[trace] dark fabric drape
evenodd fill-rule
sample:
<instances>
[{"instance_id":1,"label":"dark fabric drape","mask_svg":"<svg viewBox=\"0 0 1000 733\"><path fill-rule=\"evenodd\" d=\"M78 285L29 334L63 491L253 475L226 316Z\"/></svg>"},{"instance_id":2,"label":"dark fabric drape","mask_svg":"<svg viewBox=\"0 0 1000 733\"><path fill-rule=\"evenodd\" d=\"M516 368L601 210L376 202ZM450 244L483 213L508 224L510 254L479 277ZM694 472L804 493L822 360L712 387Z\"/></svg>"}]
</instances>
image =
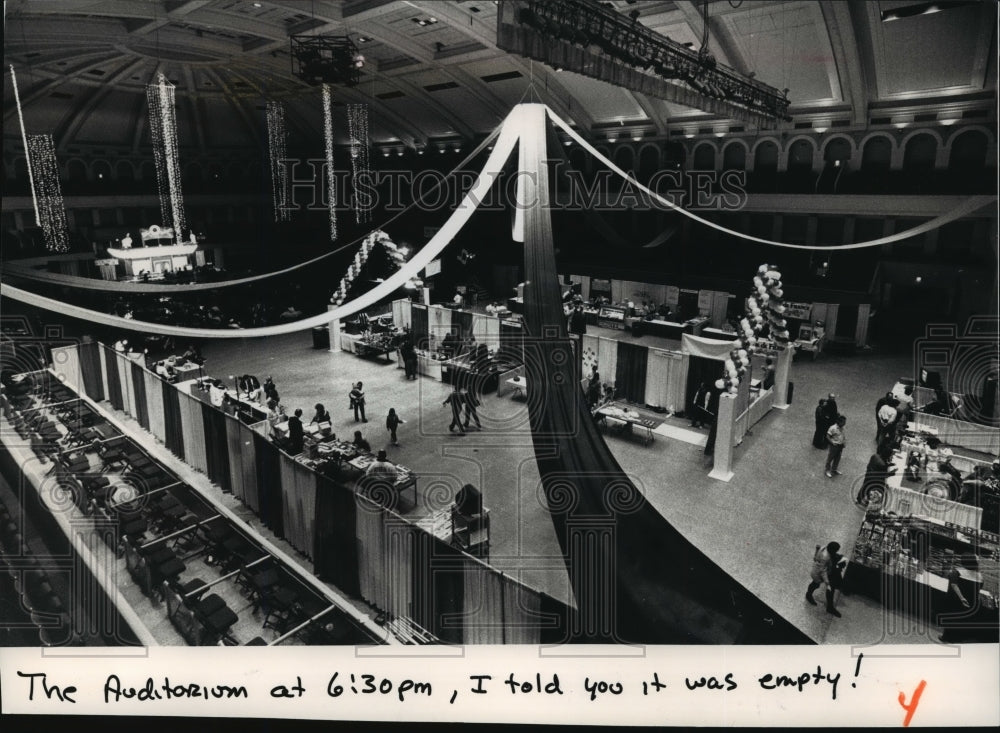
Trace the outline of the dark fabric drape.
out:
<instances>
[{"instance_id":1,"label":"dark fabric drape","mask_svg":"<svg viewBox=\"0 0 1000 733\"><path fill-rule=\"evenodd\" d=\"M318 578L334 585L345 593L354 596L360 596L359 562L356 535L356 504L353 491L325 476L316 474L316 511L315 522L314 571Z\"/></svg>"},{"instance_id":2,"label":"dark fabric drape","mask_svg":"<svg viewBox=\"0 0 1000 733\"><path fill-rule=\"evenodd\" d=\"M411 328L416 348L426 348L429 334L429 325L428 310L426 306L422 305L413 304L411 314Z\"/></svg>"},{"instance_id":3,"label":"dark fabric drape","mask_svg":"<svg viewBox=\"0 0 1000 733\"><path fill-rule=\"evenodd\" d=\"M87 342L79 345L78 350L80 365L82 373L84 389L88 397L95 401L100 401L105 399L102 375L102 368L100 354L100 345L96 342Z\"/></svg>"},{"instance_id":4,"label":"dark fabric drape","mask_svg":"<svg viewBox=\"0 0 1000 733\"><path fill-rule=\"evenodd\" d=\"M694 414L692 410L695 396L702 382L710 389L715 389L714 385L715 381L722 377L724 368L722 361L702 357L690 356L685 394L685 412L690 415Z\"/></svg>"},{"instance_id":5,"label":"dark fabric drape","mask_svg":"<svg viewBox=\"0 0 1000 733\"><path fill-rule=\"evenodd\" d=\"M181 459L185 458L183 439L183 430L181 420L180 393L175 387L164 380L161 385L164 409L165 431L166 437L165 442L168 449Z\"/></svg>"},{"instance_id":6,"label":"dark fabric drape","mask_svg":"<svg viewBox=\"0 0 1000 733\"><path fill-rule=\"evenodd\" d=\"M473 320L473 314L469 311L457 311L452 311L452 327L461 339L465 339L472 334Z\"/></svg>"},{"instance_id":7,"label":"dark fabric drape","mask_svg":"<svg viewBox=\"0 0 1000 733\"><path fill-rule=\"evenodd\" d=\"M134 416L141 426L148 430L150 426L145 386L145 380L142 367L134 362L130 364L133 385L134 405L135 412Z\"/></svg>"},{"instance_id":8,"label":"dark fabric drape","mask_svg":"<svg viewBox=\"0 0 1000 733\"><path fill-rule=\"evenodd\" d=\"M525 321L532 353L525 361L530 422L537 464L556 534L564 554L577 607L570 615L568 641L611 643L731 643L753 639L755 643L808 643L807 637L773 611L698 550L658 513L632 484L605 444L573 379L574 365L558 290L541 285L557 281L549 197L544 106L523 104L520 109L519 167L524 200L533 202L525 211Z\"/></svg>"},{"instance_id":9,"label":"dark fabric drape","mask_svg":"<svg viewBox=\"0 0 1000 733\"><path fill-rule=\"evenodd\" d=\"M105 349L105 358L109 392L108 398L112 406L118 410L122 410L124 405L122 391L121 379L117 363L117 357L114 351L109 349Z\"/></svg>"},{"instance_id":10,"label":"dark fabric drape","mask_svg":"<svg viewBox=\"0 0 1000 733\"><path fill-rule=\"evenodd\" d=\"M258 496L260 507L259 516L266 526L279 537L283 538L282 493L279 457L279 450L263 436L254 433L254 441Z\"/></svg>"},{"instance_id":11,"label":"dark fabric drape","mask_svg":"<svg viewBox=\"0 0 1000 733\"><path fill-rule=\"evenodd\" d=\"M648 349L643 346L618 341L617 350L617 362L615 388L616 396L624 398L632 403L645 404L646 374L648 359Z\"/></svg>"},{"instance_id":12,"label":"dark fabric drape","mask_svg":"<svg viewBox=\"0 0 1000 733\"><path fill-rule=\"evenodd\" d=\"M220 486L224 492L231 492L231 486L226 425L226 416L222 411L209 404L202 403L202 412L205 436L207 471L209 478Z\"/></svg>"}]
</instances>

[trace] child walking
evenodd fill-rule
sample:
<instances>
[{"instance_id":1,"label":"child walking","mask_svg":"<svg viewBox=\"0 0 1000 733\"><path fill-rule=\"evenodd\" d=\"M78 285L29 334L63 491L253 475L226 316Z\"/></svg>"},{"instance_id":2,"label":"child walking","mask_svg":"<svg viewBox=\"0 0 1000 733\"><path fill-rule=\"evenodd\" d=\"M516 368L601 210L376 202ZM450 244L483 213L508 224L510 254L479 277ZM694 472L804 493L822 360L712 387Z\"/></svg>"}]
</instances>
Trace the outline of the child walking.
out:
<instances>
[{"instance_id":1,"label":"child walking","mask_svg":"<svg viewBox=\"0 0 1000 733\"><path fill-rule=\"evenodd\" d=\"M386 420L386 426L390 433L392 445L399 446L397 438L397 430L399 425L405 423L396 413L394 408L390 408Z\"/></svg>"}]
</instances>

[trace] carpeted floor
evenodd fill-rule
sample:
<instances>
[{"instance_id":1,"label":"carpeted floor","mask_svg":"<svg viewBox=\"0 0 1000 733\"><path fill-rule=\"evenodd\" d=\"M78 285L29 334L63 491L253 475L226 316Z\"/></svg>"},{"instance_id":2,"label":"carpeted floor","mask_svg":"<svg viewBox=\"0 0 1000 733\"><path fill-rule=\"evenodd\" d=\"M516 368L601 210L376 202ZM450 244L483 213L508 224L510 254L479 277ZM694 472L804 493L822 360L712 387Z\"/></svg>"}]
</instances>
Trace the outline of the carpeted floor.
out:
<instances>
[{"instance_id":1,"label":"carpeted floor","mask_svg":"<svg viewBox=\"0 0 1000 733\"><path fill-rule=\"evenodd\" d=\"M793 363L794 400L788 410L772 410L735 451L733 481L725 483L708 478L710 463L685 421L675 418L664 425L685 431L678 439L660 433L649 447L624 438L605 436L613 452L647 498L669 521L739 581L819 643L931 642L932 632L915 633L874 602L857 596L840 599L840 620L805 602L804 595L814 545L838 540L849 555L863 515L852 500L874 446L874 404L899 377L912 372L911 357L867 351L851 357L824 354L815 362L804 358ZM237 374L272 375L287 409L302 408L307 421L318 401L333 414L335 433L349 437L359 428L375 449L386 447L393 459L418 473L419 500L406 515L417 519L441 507L466 482L479 486L492 516L492 564L559 599L569 598L567 576L539 484L523 400L487 394L478 410L484 429L463 435L449 433L450 409L441 404L451 387L426 378L408 382L396 365L313 348L309 332L258 341L231 341L205 345L206 373L223 378ZM842 475L830 480L824 476L825 451L812 448L813 412L819 398L836 392L840 411L847 416L847 444L841 464ZM346 398L353 381L365 382L368 423L355 423ZM390 407L408 422L399 429L400 447L390 446L384 420ZM642 344L676 348L676 342L644 336ZM610 336L623 334L591 328L591 332Z\"/></svg>"}]
</instances>

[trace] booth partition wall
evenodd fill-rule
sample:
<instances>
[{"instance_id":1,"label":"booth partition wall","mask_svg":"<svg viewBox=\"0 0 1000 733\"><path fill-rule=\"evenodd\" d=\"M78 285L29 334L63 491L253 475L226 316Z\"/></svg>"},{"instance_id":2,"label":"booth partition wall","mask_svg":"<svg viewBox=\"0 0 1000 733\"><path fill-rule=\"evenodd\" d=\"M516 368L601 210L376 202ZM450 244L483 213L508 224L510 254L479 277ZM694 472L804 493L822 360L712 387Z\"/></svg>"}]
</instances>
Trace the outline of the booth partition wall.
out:
<instances>
[{"instance_id":1,"label":"booth partition wall","mask_svg":"<svg viewBox=\"0 0 1000 733\"><path fill-rule=\"evenodd\" d=\"M567 606L457 549L392 511L355 493L354 488L315 471L278 448L266 436L266 422L249 424L211 404L194 383L171 384L129 357L99 343L86 343L53 350L54 369L66 383L75 385L94 402L104 401L135 419L173 453L250 508L276 536L286 540L311 563L314 574L350 596L363 599L390 618L405 617L441 641L457 643L565 643ZM421 307L413 307L412 323L419 336ZM502 325L500 336L520 340L520 328L504 335Z\"/></svg>"}]
</instances>

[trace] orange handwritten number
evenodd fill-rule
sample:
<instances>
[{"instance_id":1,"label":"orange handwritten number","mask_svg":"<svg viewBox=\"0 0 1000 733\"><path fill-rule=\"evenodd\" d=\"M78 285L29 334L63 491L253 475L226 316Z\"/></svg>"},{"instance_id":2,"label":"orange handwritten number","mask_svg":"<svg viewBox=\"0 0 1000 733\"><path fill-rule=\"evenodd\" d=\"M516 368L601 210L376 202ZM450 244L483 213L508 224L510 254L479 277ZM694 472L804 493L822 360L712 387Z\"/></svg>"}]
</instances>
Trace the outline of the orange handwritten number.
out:
<instances>
[{"instance_id":1,"label":"orange handwritten number","mask_svg":"<svg viewBox=\"0 0 1000 733\"><path fill-rule=\"evenodd\" d=\"M899 703L907 713L903 723L903 727L908 727L919 702L922 693L926 685L926 681L921 680L914 692L911 701L909 705L906 704L905 693L900 692L898 698Z\"/></svg>"}]
</instances>

